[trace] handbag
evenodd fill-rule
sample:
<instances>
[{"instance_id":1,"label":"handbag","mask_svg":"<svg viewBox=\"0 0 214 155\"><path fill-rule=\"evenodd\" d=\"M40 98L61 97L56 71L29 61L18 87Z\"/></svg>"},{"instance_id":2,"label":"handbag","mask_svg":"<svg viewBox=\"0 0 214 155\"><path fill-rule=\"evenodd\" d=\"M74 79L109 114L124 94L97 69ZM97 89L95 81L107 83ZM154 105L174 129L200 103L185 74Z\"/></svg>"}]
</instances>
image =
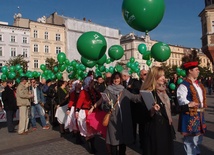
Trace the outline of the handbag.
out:
<instances>
[{"instance_id":1,"label":"handbag","mask_svg":"<svg viewBox=\"0 0 214 155\"><path fill-rule=\"evenodd\" d=\"M108 126L111 114L112 114L112 112L115 108L118 103L121 96L122 92L121 92L117 99L116 103L115 103L113 108L104 116L102 124L104 126Z\"/></svg>"}]
</instances>

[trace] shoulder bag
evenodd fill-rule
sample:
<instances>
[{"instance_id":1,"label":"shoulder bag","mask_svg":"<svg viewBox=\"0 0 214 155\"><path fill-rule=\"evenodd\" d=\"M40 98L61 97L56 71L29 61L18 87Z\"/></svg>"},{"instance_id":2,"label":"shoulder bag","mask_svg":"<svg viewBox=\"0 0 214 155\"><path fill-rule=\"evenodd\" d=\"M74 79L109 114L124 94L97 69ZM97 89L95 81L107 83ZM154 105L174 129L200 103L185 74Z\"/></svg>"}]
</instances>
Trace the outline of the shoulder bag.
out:
<instances>
[{"instance_id":1,"label":"shoulder bag","mask_svg":"<svg viewBox=\"0 0 214 155\"><path fill-rule=\"evenodd\" d=\"M108 126L110 118L111 115L113 110L114 110L120 99L122 92L121 92L117 99L116 103L115 103L113 108L111 108L111 110L104 116L102 124L104 126Z\"/></svg>"}]
</instances>

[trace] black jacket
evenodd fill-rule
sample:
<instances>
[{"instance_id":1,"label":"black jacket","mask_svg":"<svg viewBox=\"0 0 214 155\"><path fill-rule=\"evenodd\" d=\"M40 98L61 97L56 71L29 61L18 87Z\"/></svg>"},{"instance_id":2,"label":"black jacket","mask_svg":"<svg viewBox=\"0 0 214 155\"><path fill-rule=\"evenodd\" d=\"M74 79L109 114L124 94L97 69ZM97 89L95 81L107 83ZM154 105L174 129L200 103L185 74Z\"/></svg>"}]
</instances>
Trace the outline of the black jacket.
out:
<instances>
[{"instance_id":1,"label":"black jacket","mask_svg":"<svg viewBox=\"0 0 214 155\"><path fill-rule=\"evenodd\" d=\"M8 110L17 110L17 105L15 93L13 89L12 89L8 86L6 86L4 91L2 93L2 100L4 105L4 109L7 111Z\"/></svg>"}]
</instances>

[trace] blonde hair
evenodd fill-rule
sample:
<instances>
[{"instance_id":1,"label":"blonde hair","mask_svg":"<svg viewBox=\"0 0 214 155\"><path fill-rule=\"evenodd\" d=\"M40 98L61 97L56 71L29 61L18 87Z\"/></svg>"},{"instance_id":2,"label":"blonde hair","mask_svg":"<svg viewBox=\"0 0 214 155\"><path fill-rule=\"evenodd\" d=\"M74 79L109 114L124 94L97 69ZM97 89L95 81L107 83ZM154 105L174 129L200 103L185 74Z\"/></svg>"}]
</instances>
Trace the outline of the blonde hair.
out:
<instances>
[{"instance_id":1,"label":"blonde hair","mask_svg":"<svg viewBox=\"0 0 214 155\"><path fill-rule=\"evenodd\" d=\"M149 71L146 77L146 79L141 87L141 90L147 90L151 91L155 90L156 84L157 84L157 80L162 76L164 76L164 69L161 67L153 66Z\"/></svg>"}]
</instances>

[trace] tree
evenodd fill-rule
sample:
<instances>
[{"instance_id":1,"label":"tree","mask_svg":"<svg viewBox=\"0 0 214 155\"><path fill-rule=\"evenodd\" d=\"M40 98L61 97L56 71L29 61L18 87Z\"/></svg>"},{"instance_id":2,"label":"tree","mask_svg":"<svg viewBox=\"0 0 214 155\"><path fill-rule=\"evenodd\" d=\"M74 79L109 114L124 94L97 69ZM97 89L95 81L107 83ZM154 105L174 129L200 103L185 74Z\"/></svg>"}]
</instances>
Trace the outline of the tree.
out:
<instances>
[{"instance_id":1,"label":"tree","mask_svg":"<svg viewBox=\"0 0 214 155\"><path fill-rule=\"evenodd\" d=\"M28 65L29 61L25 60L23 55L19 54L20 55L15 56L17 57L11 58L7 61L6 62L6 66L10 67L11 66L17 66L15 65L20 64L22 66L24 74L26 71L27 73L28 67Z\"/></svg>"},{"instance_id":2,"label":"tree","mask_svg":"<svg viewBox=\"0 0 214 155\"><path fill-rule=\"evenodd\" d=\"M164 70L166 79L167 78L170 78L171 76L171 74L172 76L175 71L173 70L174 66L173 68L165 63L163 63L162 62L161 66Z\"/></svg>"},{"instance_id":3,"label":"tree","mask_svg":"<svg viewBox=\"0 0 214 155\"><path fill-rule=\"evenodd\" d=\"M49 70L53 71L53 68L58 65L58 63L55 59L51 58L46 58L46 68Z\"/></svg>"}]
</instances>

